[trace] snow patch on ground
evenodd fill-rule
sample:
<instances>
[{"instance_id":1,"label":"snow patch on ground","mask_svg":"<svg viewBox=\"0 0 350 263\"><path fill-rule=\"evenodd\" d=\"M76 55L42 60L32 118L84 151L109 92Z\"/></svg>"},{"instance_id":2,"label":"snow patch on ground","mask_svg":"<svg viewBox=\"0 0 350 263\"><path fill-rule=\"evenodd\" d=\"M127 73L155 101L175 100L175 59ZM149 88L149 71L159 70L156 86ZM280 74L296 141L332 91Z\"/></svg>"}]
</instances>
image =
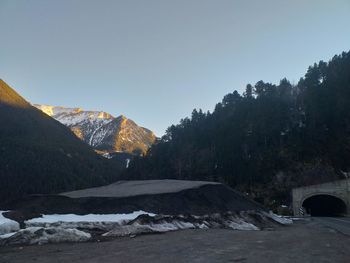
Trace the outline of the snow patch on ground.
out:
<instances>
[{"instance_id":1,"label":"snow patch on ground","mask_svg":"<svg viewBox=\"0 0 350 263\"><path fill-rule=\"evenodd\" d=\"M18 232L10 232L12 233L8 233L6 234L0 235L0 239L5 239L10 237L17 233Z\"/></svg>"},{"instance_id":2,"label":"snow patch on ground","mask_svg":"<svg viewBox=\"0 0 350 263\"><path fill-rule=\"evenodd\" d=\"M222 215L217 214L202 216L173 216L157 215L156 217L152 218L145 216L140 217L130 222L126 225L119 225L102 235L108 237L116 237L133 236L148 233L162 233L172 231L188 229L198 229L221 228L236 230L257 230L261 229L249 221L251 220L248 215L243 215L245 218L237 216L236 214L226 213L228 214Z\"/></svg>"},{"instance_id":3,"label":"snow patch on ground","mask_svg":"<svg viewBox=\"0 0 350 263\"><path fill-rule=\"evenodd\" d=\"M130 221L135 219L141 215L147 215L152 217L156 214L146 212L139 210L141 211L136 211L132 213L126 214L89 214L85 215L67 214L62 214L44 215L41 217L35 218L25 221L25 224L28 226L41 225L57 223L108 223L108 222L120 224L124 224Z\"/></svg>"},{"instance_id":4,"label":"snow patch on ground","mask_svg":"<svg viewBox=\"0 0 350 263\"><path fill-rule=\"evenodd\" d=\"M172 231L187 229L193 229L197 228L194 224L186 222L182 222L176 220L170 223L160 223L152 224L152 223L148 225L146 223L145 225L136 223L131 225L125 225L119 226L104 234L103 235L103 236L108 237L120 237L136 235L144 234L149 233L162 233Z\"/></svg>"},{"instance_id":5,"label":"snow patch on ground","mask_svg":"<svg viewBox=\"0 0 350 263\"><path fill-rule=\"evenodd\" d=\"M17 223L17 222L4 217L2 214L7 211L0 211L0 235L6 234L9 233L16 231L20 229L19 223Z\"/></svg>"},{"instance_id":6,"label":"snow patch on ground","mask_svg":"<svg viewBox=\"0 0 350 263\"><path fill-rule=\"evenodd\" d=\"M267 217L268 217L277 222L284 225L288 225L293 223L293 220L289 219L288 218L277 215L271 212L267 213L266 212Z\"/></svg>"},{"instance_id":7,"label":"snow patch on ground","mask_svg":"<svg viewBox=\"0 0 350 263\"><path fill-rule=\"evenodd\" d=\"M4 239L0 240L0 244L5 245L22 245L26 244L27 245L52 243L69 242L83 242L87 241L91 238L91 234L75 229L53 228L32 227L28 227L30 228L23 229L11 235Z\"/></svg>"},{"instance_id":8,"label":"snow patch on ground","mask_svg":"<svg viewBox=\"0 0 350 263\"><path fill-rule=\"evenodd\" d=\"M158 215L142 211L137 211L127 214L90 214L86 215L64 214L45 215L25 221L26 228L13 233L13 230L0 235L0 245L17 244L38 244L64 242L81 242L89 240L92 236L89 232L101 235L105 237L117 237L132 236L149 233L162 233L172 231L187 229L197 229L220 228L236 230L248 230L253 231L266 228L270 228L279 224L291 224L293 220L270 213L262 211L249 210L249 211L218 213L200 216L190 215Z\"/></svg>"},{"instance_id":9,"label":"snow patch on ground","mask_svg":"<svg viewBox=\"0 0 350 263\"><path fill-rule=\"evenodd\" d=\"M228 225L229 227L230 228L234 230L259 230L259 228L254 225L250 223L248 223L242 220L243 221L237 222L232 222Z\"/></svg>"}]
</instances>

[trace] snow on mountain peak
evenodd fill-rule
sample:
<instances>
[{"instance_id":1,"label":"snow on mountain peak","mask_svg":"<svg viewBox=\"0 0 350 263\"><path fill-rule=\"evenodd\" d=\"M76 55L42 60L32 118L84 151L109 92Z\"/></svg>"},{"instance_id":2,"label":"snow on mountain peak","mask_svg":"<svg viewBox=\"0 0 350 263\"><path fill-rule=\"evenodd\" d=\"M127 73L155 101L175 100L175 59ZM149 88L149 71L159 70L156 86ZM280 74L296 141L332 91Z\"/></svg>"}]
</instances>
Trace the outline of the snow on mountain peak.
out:
<instances>
[{"instance_id":1,"label":"snow on mountain peak","mask_svg":"<svg viewBox=\"0 0 350 263\"><path fill-rule=\"evenodd\" d=\"M34 106L42 111L48 115L52 117L53 117L59 114L80 113L78 112L84 111L80 108L68 108L59 106L55 106L38 104L34 104L33 106Z\"/></svg>"},{"instance_id":2,"label":"snow on mountain peak","mask_svg":"<svg viewBox=\"0 0 350 263\"><path fill-rule=\"evenodd\" d=\"M67 108L59 106L52 106L48 105L34 104L34 106L48 115L54 118L71 129L76 136L87 143L100 152L105 153L117 152L138 153L143 152L144 154L154 142L156 138L153 132L149 130L139 126L131 120L130 120L123 115L121 115L116 118L110 114L102 111L85 111L80 108Z\"/></svg>"}]
</instances>

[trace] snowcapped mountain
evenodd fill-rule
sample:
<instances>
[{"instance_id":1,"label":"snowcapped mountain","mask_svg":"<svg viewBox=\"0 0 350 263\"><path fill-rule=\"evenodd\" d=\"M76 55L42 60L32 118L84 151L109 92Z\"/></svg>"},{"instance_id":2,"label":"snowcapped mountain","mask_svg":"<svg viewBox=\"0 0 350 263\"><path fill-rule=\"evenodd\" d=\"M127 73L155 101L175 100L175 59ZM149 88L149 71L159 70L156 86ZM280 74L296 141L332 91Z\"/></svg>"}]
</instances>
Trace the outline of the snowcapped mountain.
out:
<instances>
[{"instance_id":1,"label":"snowcapped mountain","mask_svg":"<svg viewBox=\"0 0 350 263\"><path fill-rule=\"evenodd\" d=\"M154 142L156 138L153 132L145 128L138 126L136 123L122 115L118 117L115 117L108 113L101 111L86 111L79 108L68 108L57 106L34 104L34 106L63 124L69 127L73 131L76 136L90 145L98 152L102 154L117 152L135 153L136 154L145 153Z\"/></svg>"}]
</instances>

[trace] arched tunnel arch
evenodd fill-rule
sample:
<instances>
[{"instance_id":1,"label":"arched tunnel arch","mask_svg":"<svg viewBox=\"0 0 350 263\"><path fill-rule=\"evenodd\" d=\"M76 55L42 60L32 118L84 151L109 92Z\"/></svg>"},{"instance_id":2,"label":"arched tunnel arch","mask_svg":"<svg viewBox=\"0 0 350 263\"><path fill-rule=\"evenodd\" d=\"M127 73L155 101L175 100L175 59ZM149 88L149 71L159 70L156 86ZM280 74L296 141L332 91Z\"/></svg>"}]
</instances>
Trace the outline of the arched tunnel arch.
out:
<instances>
[{"instance_id":1,"label":"arched tunnel arch","mask_svg":"<svg viewBox=\"0 0 350 263\"><path fill-rule=\"evenodd\" d=\"M337 197L331 195L323 194L317 194L319 195L314 195L305 199L302 204L302 206L306 211L306 212L312 216L341 216L347 214L347 207L345 202L341 199Z\"/></svg>"}]
</instances>

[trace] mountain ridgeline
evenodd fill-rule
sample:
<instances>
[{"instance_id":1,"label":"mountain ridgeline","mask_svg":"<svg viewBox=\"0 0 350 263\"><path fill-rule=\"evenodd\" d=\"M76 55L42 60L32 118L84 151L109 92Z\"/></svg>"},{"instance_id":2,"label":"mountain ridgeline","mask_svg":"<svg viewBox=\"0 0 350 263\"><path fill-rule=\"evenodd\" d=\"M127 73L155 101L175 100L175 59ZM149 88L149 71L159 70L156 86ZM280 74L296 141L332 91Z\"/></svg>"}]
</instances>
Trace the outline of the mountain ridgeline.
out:
<instances>
[{"instance_id":1,"label":"mountain ridgeline","mask_svg":"<svg viewBox=\"0 0 350 263\"><path fill-rule=\"evenodd\" d=\"M86 144L80 140L65 126L32 106L4 82L0 79L0 199L0 203L22 197L28 194L37 194L52 193L106 184L110 182L115 181L122 168L115 162L104 158L97 154Z\"/></svg>"},{"instance_id":2,"label":"mountain ridgeline","mask_svg":"<svg viewBox=\"0 0 350 263\"><path fill-rule=\"evenodd\" d=\"M193 110L191 118L182 119L178 125L171 125L158 143L153 146L145 157L133 160L124 174L125 178L149 179L168 178L199 180L211 180L224 182L248 194L255 199L271 207L290 203L290 189L296 186L323 182L346 177L350 167L350 53L343 52L327 63L322 61L308 68L306 75L294 86L285 78L277 85L260 81L253 86L248 84L245 91L242 95L235 91L225 96L212 113L204 113L200 110Z\"/></svg>"},{"instance_id":3,"label":"mountain ridgeline","mask_svg":"<svg viewBox=\"0 0 350 263\"><path fill-rule=\"evenodd\" d=\"M34 104L34 106L41 110L48 115L54 118L71 129L76 136L91 146L98 152L107 156L114 156L109 154L118 152L134 154L136 155L145 154L149 148L155 141L156 137L153 132L145 128L139 126L133 121L124 116L114 117L108 113L100 111L85 111L80 108L69 108L54 106Z\"/></svg>"}]
</instances>

